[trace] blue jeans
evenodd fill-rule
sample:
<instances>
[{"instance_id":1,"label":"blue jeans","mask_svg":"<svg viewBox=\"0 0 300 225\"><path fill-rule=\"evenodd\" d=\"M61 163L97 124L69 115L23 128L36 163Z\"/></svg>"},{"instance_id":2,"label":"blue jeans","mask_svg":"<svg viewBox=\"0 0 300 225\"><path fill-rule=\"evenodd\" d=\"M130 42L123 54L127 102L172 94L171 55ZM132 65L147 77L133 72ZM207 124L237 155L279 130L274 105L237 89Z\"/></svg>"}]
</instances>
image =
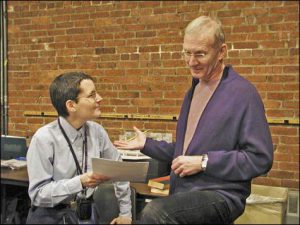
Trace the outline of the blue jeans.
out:
<instances>
[{"instance_id":1,"label":"blue jeans","mask_svg":"<svg viewBox=\"0 0 300 225\"><path fill-rule=\"evenodd\" d=\"M93 203L92 207L93 207L91 219L90 220L82 221L79 220L77 215L75 211L69 208L63 209L50 208L42 207L38 207L32 206L30 209L28 214L26 223L29 224L96 224L96 222L98 218L99 214L96 207L95 207Z\"/></svg>"},{"instance_id":2,"label":"blue jeans","mask_svg":"<svg viewBox=\"0 0 300 225\"><path fill-rule=\"evenodd\" d=\"M139 222L142 224L211 224L232 224L230 211L227 204L222 196L213 191L201 191L197 190L184 193L178 193L167 197L159 198L153 200L145 206L141 214L141 219Z\"/></svg>"}]
</instances>

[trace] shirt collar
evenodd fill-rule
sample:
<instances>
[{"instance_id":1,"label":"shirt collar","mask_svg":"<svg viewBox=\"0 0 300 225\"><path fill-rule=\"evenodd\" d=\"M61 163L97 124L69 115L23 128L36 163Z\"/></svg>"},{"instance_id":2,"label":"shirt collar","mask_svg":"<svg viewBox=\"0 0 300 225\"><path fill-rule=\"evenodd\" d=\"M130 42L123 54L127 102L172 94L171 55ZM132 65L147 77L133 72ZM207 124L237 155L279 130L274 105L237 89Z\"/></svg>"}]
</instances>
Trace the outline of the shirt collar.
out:
<instances>
[{"instance_id":1,"label":"shirt collar","mask_svg":"<svg viewBox=\"0 0 300 225\"><path fill-rule=\"evenodd\" d=\"M85 136L84 135L84 127L86 126L83 126L78 130L73 127L72 126L65 118L60 116L59 118L61 123L61 125L66 133L66 134L70 140L72 144L74 143L77 138Z\"/></svg>"}]
</instances>

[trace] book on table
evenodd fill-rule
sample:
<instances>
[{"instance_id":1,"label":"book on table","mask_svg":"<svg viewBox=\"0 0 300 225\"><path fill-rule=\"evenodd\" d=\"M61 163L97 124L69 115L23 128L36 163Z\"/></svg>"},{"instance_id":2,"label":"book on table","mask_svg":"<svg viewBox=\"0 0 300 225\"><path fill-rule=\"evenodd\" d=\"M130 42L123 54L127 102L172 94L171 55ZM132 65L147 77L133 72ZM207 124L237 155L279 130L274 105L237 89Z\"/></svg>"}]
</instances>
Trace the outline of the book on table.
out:
<instances>
[{"instance_id":1,"label":"book on table","mask_svg":"<svg viewBox=\"0 0 300 225\"><path fill-rule=\"evenodd\" d=\"M166 176L160 177L149 179L148 184L149 187L158 189L162 190L169 189L170 183L170 175Z\"/></svg>"},{"instance_id":2,"label":"book on table","mask_svg":"<svg viewBox=\"0 0 300 225\"><path fill-rule=\"evenodd\" d=\"M167 196L169 195L169 188L165 189L161 190L163 189L159 189L157 188L151 187L150 192L152 193L159 194Z\"/></svg>"}]
</instances>

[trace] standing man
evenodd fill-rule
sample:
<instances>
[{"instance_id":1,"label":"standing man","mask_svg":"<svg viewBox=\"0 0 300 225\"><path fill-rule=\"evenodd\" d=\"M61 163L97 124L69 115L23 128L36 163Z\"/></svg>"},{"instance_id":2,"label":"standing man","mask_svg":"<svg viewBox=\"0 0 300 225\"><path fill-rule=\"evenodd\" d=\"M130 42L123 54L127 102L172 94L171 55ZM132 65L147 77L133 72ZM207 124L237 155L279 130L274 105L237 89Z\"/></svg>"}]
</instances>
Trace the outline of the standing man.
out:
<instances>
[{"instance_id":1,"label":"standing man","mask_svg":"<svg viewBox=\"0 0 300 225\"><path fill-rule=\"evenodd\" d=\"M87 74L80 72L70 72L61 75L55 78L50 87L50 93L51 101L59 115L58 119L40 128L34 135L31 141L27 155L29 182L29 194L32 206L28 214L27 223L32 224L49 224L70 223L75 224L83 220L89 220L93 223L97 223L97 218L99 214L96 207L92 204L92 196L94 189L100 184L110 178L103 175L93 173L91 161L92 157L100 157L115 160L121 160L120 155L111 142L106 132L102 126L90 120L97 119L100 115L100 103L102 99L97 92L92 78ZM129 182L115 182L116 196L120 205L120 212L119 217L114 219L111 223L118 224L127 224L131 223L131 206Z\"/></svg>"},{"instance_id":2,"label":"standing man","mask_svg":"<svg viewBox=\"0 0 300 225\"><path fill-rule=\"evenodd\" d=\"M115 145L123 149L141 149L142 153L157 159L172 163L170 196L153 200L144 209L141 217L142 223L173 223L184 224L188 223L207 224L230 224L244 212L246 199L251 193L251 179L269 171L272 165L273 157L273 150L272 141L262 101L254 86L240 75L229 65L225 65L223 61L226 54L227 48L220 21L203 15L189 23L185 30L183 49L184 57L192 75L192 86L185 96L178 121L176 133L176 143L169 144L162 141L155 141L145 136L141 131L136 128L137 138L130 142L115 141Z\"/></svg>"}]
</instances>

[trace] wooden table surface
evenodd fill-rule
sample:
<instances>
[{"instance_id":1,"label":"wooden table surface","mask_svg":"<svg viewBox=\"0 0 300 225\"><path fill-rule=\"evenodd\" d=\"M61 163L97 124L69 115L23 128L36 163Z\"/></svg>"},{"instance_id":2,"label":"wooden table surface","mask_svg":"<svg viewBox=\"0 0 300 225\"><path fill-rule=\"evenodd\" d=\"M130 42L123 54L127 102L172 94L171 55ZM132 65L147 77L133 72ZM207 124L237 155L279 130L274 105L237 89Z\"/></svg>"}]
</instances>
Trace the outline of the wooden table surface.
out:
<instances>
[{"instance_id":1,"label":"wooden table surface","mask_svg":"<svg viewBox=\"0 0 300 225\"><path fill-rule=\"evenodd\" d=\"M1 183L3 183L7 181L16 182L23 182L25 185L25 183L29 183L28 173L27 172L27 168L15 169L13 170L9 168L1 167Z\"/></svg>"}]
</instances>

